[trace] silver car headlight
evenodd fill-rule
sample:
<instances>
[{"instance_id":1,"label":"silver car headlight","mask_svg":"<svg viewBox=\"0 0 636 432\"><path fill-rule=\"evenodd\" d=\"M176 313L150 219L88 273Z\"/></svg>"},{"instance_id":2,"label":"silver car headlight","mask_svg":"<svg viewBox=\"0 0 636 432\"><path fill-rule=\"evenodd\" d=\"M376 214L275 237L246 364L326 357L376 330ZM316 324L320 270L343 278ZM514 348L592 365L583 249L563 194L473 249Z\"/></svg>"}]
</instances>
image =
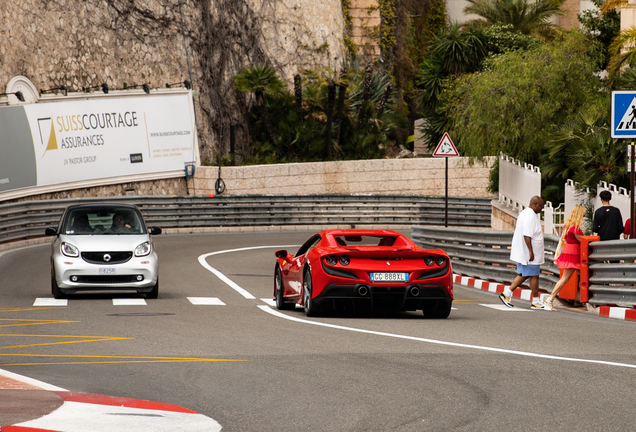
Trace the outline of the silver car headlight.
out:
<instances>
[{"instance_id":1,"label":"silver car headlight","mask_svg":"<svg viewBox=\"0 0 636 432\"><path fill-rule=\"evenodd\" d=\"M143 256L150 254L151 250L151 246L150 242L144 242L136 247L134 253L134 255L138 257Z\"/></svg>"},{"instance_id":2,"label":"silver car headlight","mask_svg":"<svg viewBox=\"0 0 636 432\"><path fill-rule=\"evenodd\" d=\"M62 242L61 245L61 252L65 255L71 257L78 257L79 255L79 250L75 246L71 244L66 242Z\"/></svg>"}]
</instances>

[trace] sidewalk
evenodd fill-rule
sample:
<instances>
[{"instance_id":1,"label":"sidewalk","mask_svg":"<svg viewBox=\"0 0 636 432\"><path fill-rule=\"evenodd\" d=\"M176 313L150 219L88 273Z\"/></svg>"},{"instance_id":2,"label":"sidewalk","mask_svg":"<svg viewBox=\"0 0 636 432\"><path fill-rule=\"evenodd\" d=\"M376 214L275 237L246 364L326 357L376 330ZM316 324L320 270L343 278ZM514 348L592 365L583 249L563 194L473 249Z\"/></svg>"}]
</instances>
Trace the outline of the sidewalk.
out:
<instances>
[{"instance_id":1,"label":"sidewalk","mask_svg":"<svg viewBox=\"0 0 636 432\"><path fill-rule=\"evenodd\" d=\"M113 397L86 393L76 393L20 375L0 369L0 432L101 432L124 431L138 432L209 431L216 432L221 430L221 426L214 420L201 414L175 405L134 399Z\"/></svg>"},{"instance_id":2,"label":"sidewalk","mask_svg":"<svg viewBox=\"0 0 636 432\"><path fill-rule=\"evenodd\" d=\"M603 317L633 321L636 321L636 309L611 306L600 306L595 308L587 307L574 307L564 302L559 302L556 306L569 310L573 310L592 313ZM462 285L498 294L503 293L504 288L508 285L502 283L486 281L456 274L453 274L453 282ZM529 289L518 288L513 291L513 298L518 298L524 300L530 301L532 293ZM542 293L541 298L545 298L548 294Z\"/></svg>"}]
</instances>

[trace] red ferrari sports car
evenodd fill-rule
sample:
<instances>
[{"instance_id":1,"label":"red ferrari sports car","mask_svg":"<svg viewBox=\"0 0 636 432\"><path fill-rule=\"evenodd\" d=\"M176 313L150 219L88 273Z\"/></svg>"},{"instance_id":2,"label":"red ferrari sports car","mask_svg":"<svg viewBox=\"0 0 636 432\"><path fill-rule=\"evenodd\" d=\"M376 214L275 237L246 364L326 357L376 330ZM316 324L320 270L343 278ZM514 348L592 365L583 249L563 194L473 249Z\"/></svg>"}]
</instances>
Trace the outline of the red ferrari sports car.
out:
<instances>
[{"instance_id":1,"label":"red ferrari sports car","mask_svg":"<svg viewBox=\"0 0 636 432\"><path fill-rule=\"evenodd\" d=\"M453 298L451 262L448 255L440 249L428 250L420 248L404 235L390 230L350 230L332 229L319 232L308 239L293 256L284 249L274 252L277 258L274 280L274 295L278 309L293 309L297 303L303 306L307 316L315 316L326 310L382 310L411 311L422 310L426 318L447 318L450 312Z\"/></svg>"}]
</instances>

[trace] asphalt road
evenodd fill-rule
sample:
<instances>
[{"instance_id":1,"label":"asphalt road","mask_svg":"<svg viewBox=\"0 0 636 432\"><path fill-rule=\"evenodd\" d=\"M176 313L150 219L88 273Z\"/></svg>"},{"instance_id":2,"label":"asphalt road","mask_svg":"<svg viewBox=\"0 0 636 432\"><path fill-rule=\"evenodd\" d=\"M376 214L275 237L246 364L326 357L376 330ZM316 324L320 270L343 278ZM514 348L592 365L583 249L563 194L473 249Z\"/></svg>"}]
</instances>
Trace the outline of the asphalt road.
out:
<instances>
[{"instance_id":1,"label":"asphalt road","mask_svg":"<svg viewBox=\"0 0 636 432\"><path fill-rule=\"evenodd\" d=\"M71 296L66 307L33 307L36 298L50 298L49 246L43 245L0 254L0 368L74 391L150 400L183 406L215 419L228 431L426 431L633 430L636 395L633 389L636 376L635 323L564 310L553 312L529 310L529 303L517 299L515 310L503 309L496 295L455 285L455 309L447 320L427 320L419 313L366 316L337 316L307 319L300 309L280 313L264 301L272 298L275 246L299 245L312 233L295 231L157 236L155 242L160 258L160 291L158 300L147 300L147 305L113 305L113 299L142 300L138 295ZM219 299L223 305L194 305L188 297ZM219 278L209 266L236 284L234 288ZM198 257L217 252L204 258L205 268Z\"/></svg>"}]
</instances>

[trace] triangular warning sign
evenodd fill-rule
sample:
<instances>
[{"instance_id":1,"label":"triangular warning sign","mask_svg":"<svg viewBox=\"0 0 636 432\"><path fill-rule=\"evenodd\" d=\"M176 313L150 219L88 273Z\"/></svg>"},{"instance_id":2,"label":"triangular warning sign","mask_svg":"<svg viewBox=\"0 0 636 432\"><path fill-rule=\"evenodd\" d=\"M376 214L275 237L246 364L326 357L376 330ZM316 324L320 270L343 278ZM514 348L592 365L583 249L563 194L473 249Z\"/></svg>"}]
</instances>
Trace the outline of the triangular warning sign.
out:
<instances>
[{"instance_id":1,"label":"triangular warning sign","mask_svg":"<svg viewBox=\"0 0 636 432\"><path fill-rule=\"evenodd\" d=\"M432 155L434 157L458 157L459 154L456 148L449 135L445 132L442 138L435 149Z\"/></svg>"},{"instance_id":2,"label":"triangular warning sign","mask_svg":"<svg viewBox=\"0 0 636 432\"><path fill-rule=\"evenodd\" d=\"M623 115L617 127L616 126L616 131L629 131L636 130L636 98L634 98Z\"/></svg>"}]
</instances>

